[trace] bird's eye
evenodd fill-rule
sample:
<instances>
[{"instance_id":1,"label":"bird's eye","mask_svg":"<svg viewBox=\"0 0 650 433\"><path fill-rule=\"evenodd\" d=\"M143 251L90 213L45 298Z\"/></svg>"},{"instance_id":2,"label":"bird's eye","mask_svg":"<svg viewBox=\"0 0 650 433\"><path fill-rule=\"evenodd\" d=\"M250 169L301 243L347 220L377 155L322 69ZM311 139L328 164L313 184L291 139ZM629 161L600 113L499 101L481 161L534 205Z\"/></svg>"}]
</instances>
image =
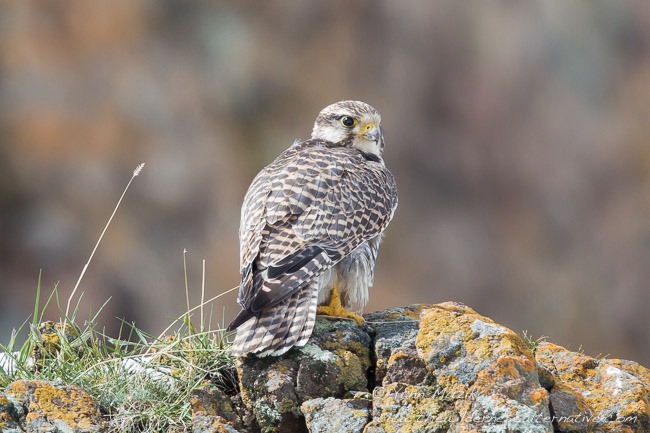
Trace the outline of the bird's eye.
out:
<instances>
[{"instance_id":1,"label":"bird's eye","mask_svg":"<svg viewBox=\"0 0 650 433\"><path fill-rule=\"evenodd\" d=\"M347 128L351 128L355 126L356 125L356 121L353 117L349 116L342 116L340 119L341 124Z\"/></svg>"}]
</instances>

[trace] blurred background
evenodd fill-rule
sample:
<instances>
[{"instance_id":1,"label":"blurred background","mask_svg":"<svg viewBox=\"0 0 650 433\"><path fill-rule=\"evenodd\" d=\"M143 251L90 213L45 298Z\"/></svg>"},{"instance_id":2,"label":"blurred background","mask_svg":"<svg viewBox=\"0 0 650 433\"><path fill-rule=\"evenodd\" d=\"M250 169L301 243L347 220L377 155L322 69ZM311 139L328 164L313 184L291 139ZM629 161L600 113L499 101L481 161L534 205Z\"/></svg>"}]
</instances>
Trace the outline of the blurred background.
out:
<instances>
[{"instance_id":1,"label":"blurred background","mask_svg":"<svg viewBox=\"0 0 650 433\"><path fill-rule=\"evenodd\" d=\"M46 295L57 285L63 307L119 196L139 162L147 165L132 185L81 283L80 319L89 318L111 297L97 323L115 336L122 318L155 335L186 310L183 262L185 257L192 306L200 302L202 259L206 260L206 298L238 285L238 230L241 201L254 175L297 138L307 138L319 109L340 99L361 99L381 111L387 144L385 160L397 179L401 203L380 251L376 280L366 312L414 303L462 302L504 325L585 353L632 359L650 367L650 109L650 8L645 1L508 2L404 1L260 2L104 1L36 2L1 2L0 11L0 342L7 343L12 329L23 323L33 311L39 270L43 270L42 288ZM234 291L213 302L213 322L228 322L239 310ZM47 317L55 320L61 315L54 304Z\"/></svg>"}]
</instances>

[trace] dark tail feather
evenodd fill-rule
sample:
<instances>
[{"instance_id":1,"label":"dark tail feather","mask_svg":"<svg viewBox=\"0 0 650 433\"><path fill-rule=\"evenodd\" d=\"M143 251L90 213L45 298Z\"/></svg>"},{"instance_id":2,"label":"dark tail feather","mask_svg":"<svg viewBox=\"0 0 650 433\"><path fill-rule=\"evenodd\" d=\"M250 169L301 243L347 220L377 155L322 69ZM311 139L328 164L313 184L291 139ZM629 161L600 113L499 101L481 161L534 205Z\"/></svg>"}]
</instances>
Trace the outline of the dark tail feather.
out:
<instances>
[{"instance_id":1,"label":"dark tail feather","mask_svg":"<svg viewBox=\"0 0 650 433\"><path fill-rule=\"evenodd\" d=\"M245 317L241 312L233 322L239 326L232 348L232 353L236 356L242 356L252 352L258 356L281 355L298 343L305 344L312 332L315 318L317 298L317 286L312 282L278 304L254 316L250 317L242 323L237 323L240 316Z\"/></svg>"}]
</instances>

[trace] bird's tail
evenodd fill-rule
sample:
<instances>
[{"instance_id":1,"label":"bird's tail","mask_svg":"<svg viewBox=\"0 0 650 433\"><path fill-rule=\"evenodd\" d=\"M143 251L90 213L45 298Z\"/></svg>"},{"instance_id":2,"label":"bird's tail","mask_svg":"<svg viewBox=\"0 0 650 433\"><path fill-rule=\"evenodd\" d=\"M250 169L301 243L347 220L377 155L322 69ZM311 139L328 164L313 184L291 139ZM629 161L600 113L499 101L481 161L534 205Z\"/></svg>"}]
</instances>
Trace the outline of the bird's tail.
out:
<instances>
[{"instance_id":1,"label":"bird's tail","mask_svg":"<svg viewBox=\"0 0 650 433\"><path fill-rule=\"evenodd\" d=\"M260 357L281 355L293 347L304 346L311 335L315 322L318 299L317 282L312 282L297 291L286 299L258 315L249 319L238 327L236 336L231 349L234 356L241 356L252 353Z\"/></svg>"}]
</instances>

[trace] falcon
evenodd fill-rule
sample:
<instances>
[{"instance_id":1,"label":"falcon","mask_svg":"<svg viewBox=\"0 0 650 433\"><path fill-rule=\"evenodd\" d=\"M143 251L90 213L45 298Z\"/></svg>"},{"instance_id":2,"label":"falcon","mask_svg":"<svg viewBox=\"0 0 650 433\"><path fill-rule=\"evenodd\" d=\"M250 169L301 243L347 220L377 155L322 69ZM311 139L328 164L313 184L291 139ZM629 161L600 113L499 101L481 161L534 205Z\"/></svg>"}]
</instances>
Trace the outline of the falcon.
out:
<instances>
[{"instance_id":1,"label":"falcon","mask_svg":"<svg viewBox=\"0 0 650 433\"><path fill-rule=\"evenodd\" d=\"M306 344L312 332L317 314L353 319L363 327L363 318L358 314L368 301L369 289L373 284L374 271L379 245L384 231L393 217L398 202L395 179L383 162L384 142L379 111L365 103L358 101L342 101L324 108L316 118L310 139L296 141L255 177L246 194L241 210L240 241L240 266L241 278L238 301L242 309L226 330L238 330L231 349L234 356L276 356Z\"/></svg>"}]
</instances>

